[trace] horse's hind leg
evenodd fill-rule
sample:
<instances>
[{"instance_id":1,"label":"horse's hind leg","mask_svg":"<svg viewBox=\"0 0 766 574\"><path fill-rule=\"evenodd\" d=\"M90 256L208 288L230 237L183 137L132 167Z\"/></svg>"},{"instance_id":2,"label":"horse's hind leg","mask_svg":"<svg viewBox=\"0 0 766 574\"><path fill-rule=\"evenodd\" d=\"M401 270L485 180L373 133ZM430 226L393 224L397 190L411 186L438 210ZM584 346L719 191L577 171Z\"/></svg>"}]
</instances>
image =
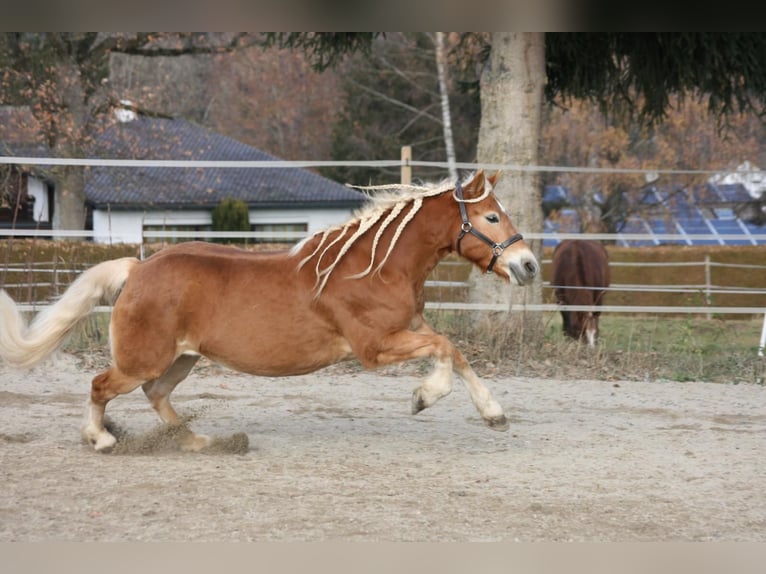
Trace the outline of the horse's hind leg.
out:
<instances>
[{"instance_id":1,"label":"horse's hind leg","mask_svg":"<svg viewBox=\"0 0 766 574\"><path fill-rule=\"evenodd\" d=\"M167 371L157 379L144 383L142 387L147 397L163 422L170 425L180 425L179 417L169 401L169 396L177 385L186 378L199 359L200 355L180 355ZM181 436L181 446L182 450L199 451L210 444L210 437L188 431Z\"/></svg>"},{"instance_id":2,"label":"horse's hind leg","mask_svg":"<svg viewBox=\"0 0 766 574\"><path fill-rule=\"evenodd\" d=\"M113 366L111 368L95 377L92 382L92 388L86 415L86 423L82 430L83 438L93 445L96 451L109 451L116 443L116 438L104 428L104 416L107 403L115 397L121 394L127 394L142 384L144 380L124 374L117 367Z\"/></svg>"},{"instance_id":3,"label":"horse's hind leg","mask_svg":"<svg viewBox=\"0 0 766 574\"><path fill-rule=\"evenodd\" d=\"M452 390L452 363L450 360L436 359L434 369L425 381L417 388L413 391L412 400L412 414L416 414L426 408L430 407L440 399L449 394Z\"/></svg>"},{"instance_id":4,"label":"horse's hind leg","mask_svg":"<svg viewBox=\"0 0 766 574\"><path fill-rule=\"evenodd\" d=\"M409 334L403 334L405 340L411 336L425 338L429 343L424 347L422 343L416 344L420 347L414 352L421 355L424 351L433 356L435 360L433 371L421 385L413 391L411 403L412 414L416 414L434 404L442 398L451 393L453 384L451 355L449 342L445 341L447 345L446 350L443 344L433 343L442 339L419 314L413 320ZM378 359L398 361L407 357L378 357Z\"/></svg>"}]
</instances>

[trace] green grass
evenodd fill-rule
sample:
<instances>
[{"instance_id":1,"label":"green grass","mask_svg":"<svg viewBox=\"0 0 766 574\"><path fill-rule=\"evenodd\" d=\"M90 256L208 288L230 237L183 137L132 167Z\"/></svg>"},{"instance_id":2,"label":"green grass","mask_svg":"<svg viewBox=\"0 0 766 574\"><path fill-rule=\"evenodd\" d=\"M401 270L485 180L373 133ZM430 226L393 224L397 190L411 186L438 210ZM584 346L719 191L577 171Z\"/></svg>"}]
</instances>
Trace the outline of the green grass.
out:
<instances>
[{"instance_id":1,"label":"green grass","mask_svg":"<svg viewBox=\"0 0 766 574\"><path fill-rule=\"evenodd\" d=\"M629 355L638 369L651 370L657 378L665 378L673 380L704 380L726 382L762 382L764 358L756 356L763 319L737 320L706 319L697 317L672 317L660 315L649 317L624 316L603 316L601 322L602 346L606 351Z\"/></svg>"},{"instance_id":2,"label":"green grass","mask_svg":"<svg viewBox=\"0 0 766 574\"><path fill-rule=\"evenodd\" d=\"M594 350L562 335L560 313L544 314L542 335L524 337L512 332L503 339L495 333L476 333L463 313L455 312L432 312L428 317L436 328L450 337L479 371L488 374L501 371L516 376L534 376L546 378L587 378L607 380L665 380L763 384L766 359L756 355L763 319L726 320L691 317L612 315L601 316L599 343Z\"/></svg>"}]
</instances>

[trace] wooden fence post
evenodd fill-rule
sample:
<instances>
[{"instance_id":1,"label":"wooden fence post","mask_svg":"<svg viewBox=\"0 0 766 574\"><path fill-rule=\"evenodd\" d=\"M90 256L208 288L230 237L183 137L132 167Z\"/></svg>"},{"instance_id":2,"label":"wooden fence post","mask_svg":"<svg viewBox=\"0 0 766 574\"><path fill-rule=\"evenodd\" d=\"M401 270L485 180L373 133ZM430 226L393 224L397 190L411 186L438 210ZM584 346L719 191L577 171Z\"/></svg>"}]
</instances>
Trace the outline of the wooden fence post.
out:
<instances>
[{"instance_id":1,"label":"wooden fence post","mask_svg":"<svg viewBox=\"0 0 766 574\"><path fill-rule=\"evenodd\" d=\"M412 169L410 165L410 162L412 158L411 146L402 146L401 151L401 159L402 163L401 170L401 185L410 185L412 178Z\"/></svg>"}]
</instances>

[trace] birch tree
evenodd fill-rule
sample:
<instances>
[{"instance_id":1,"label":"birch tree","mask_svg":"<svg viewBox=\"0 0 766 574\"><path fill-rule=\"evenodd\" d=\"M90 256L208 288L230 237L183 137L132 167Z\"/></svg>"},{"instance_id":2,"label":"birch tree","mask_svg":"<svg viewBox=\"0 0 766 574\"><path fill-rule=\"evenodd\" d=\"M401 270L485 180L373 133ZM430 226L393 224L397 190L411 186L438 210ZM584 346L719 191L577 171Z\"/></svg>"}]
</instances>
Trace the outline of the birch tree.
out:
<instances>
[{"instance_id":1,"label":"birch tree","mask_svg":"<svg viewBox=\"0 0 766 574\"><path fill-rule=\"evenodd\" d=\"M456 159L452 128L447 77L447 61L444 34L443 32L436 32L435 37L435 46L437 69L442 116L446 157L449 168L450 177L453 181L457 180L458 176L456 165Z\"/></svg>"}]
</instances>

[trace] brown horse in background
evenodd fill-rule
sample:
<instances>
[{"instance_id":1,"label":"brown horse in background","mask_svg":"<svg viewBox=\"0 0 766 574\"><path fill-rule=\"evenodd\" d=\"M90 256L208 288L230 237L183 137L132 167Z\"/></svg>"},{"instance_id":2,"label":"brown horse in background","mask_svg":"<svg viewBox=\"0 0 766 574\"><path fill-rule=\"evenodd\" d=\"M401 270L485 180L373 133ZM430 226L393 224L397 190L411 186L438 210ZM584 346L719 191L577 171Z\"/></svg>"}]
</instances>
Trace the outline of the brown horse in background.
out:
<instances>
[{"instance_id":1,"label":"brown horse in background","mask_svg":"<svg viewBox=\"0 0 766 574\"><path fill-rule=\"evenodd\" d=\"M610 274L608 254L603 245L598 241L578 240L564 240L554 249L552 279L558 304L565 305L600 306L610 282ZM600 310L582 311L561 310L564 333L575 339L586 340L589 346L594 346L598 337Z\"/></svg>"},{"instance_id":2,"label":"brown horse in background","mask_svg":"<svg viewBox=\"0 0 766 574\"><path fill-rule=\"evenodd\" d=\"M83 437L99 451L111 450L117 439L103 427L106 405L111 399L141 387L164 423L179 424L178 415L168 400L172 390L187 376L201 355L240 372L266 376L305 374L355 356L367 369L430 355L435 361L435 370L412 395L412 413L418 413L452 391L452 370L464 380L473 403L490 429L507 430L508 424L503 409L474 373L463 354L424 321L424 282L440 259L453 252L509 282L526 285L538 274L540 265L491 191L498 175L487 177L480 171L462 183L420 187L409 186L392 193L379 193L363 210L345 224L314 234L290 250L266 253L196 242L171 246L145 260L126 258L101 263L82 273L57 302L37 315L28 327L10 296L0 290L0 358L15 366L29 367L42 361L63 344L66 337L103 297L115 301L110 323L111 367L93 379ZM190 433L182 447L197 451L209 444L210 438Z\"/></svg>"}]
</instances>

